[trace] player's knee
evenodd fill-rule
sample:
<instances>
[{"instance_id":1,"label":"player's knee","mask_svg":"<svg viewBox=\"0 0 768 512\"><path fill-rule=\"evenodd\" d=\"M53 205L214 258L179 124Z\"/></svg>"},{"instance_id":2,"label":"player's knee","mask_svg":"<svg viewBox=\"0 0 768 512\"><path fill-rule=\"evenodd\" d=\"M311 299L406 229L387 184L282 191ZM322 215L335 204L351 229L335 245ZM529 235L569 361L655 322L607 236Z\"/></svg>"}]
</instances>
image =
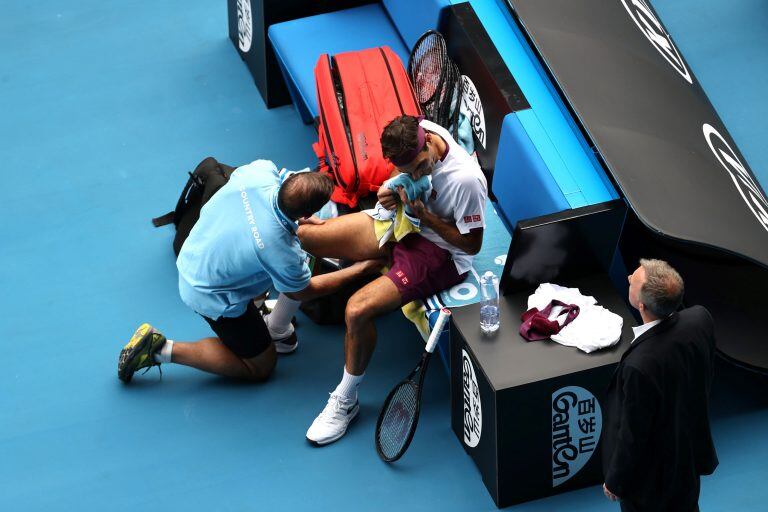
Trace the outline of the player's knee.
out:
<instances>
[{"instance_id":1,"label":"player's knee","mask_svg":"<svg viewBox=\"0 0 768 512\"><path fill-rule=\"evenodd\" d=\"M307 247L314 245L315 239L316 237L313 236L315 226L306 224L298 227L297 231L297 235L301 244L303 249L308 252L312 252Z\"/></svg>"},{"instance_id":2,"label":"player's knee","mask_svg":"<svg viewBox=\"0 0 768 512\"><path fill-rule=\"evenodd\" d=\"M348 302L345 311L345 319L348 327L354 327L360 323L368 320L371 316L371 308L368 302L357 295L353 295Z\"/></svg>"}]
</instances>

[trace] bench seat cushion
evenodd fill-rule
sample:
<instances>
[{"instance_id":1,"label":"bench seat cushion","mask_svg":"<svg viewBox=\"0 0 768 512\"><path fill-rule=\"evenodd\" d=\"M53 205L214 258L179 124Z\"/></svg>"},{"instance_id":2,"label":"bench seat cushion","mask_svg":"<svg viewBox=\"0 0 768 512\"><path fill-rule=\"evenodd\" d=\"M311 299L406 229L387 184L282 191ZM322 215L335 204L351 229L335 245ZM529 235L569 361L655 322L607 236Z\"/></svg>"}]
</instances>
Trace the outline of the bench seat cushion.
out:
<instances>
[{"instance_id":1,"label":"bench seat cushion","mask_svg":"<svg viewBox=\"0 0 768 512\"><path fill-rule=\"evenodd\" d=\"M295 104L305 122L309 123L318 113L314 75L314 67L320 55L324 53L333 54L380 46L389 46L403 61L403 66L407 65L409 52L396 29L381 4L378 3L289 21L269 26L268 35L282 69Z\"/></svg>"}]
</instances>

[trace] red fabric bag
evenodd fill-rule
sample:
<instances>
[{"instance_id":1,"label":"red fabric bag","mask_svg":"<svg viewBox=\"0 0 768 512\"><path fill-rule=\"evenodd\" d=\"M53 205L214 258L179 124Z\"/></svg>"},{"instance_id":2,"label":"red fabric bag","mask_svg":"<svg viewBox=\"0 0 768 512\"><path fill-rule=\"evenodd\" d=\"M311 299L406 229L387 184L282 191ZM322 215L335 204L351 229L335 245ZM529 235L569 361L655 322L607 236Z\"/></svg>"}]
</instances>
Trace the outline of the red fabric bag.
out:
<instances>
[{"instance_id":1,"label":"red fabric bag","mask_svg":"<svg viewBox=\"0 0 768 512\"><path fill-rule=\"evenodd\" d=\"M380 142L380 137L384 127L393 119L404 114L418 116L421 112L410 81L400 59L389 47L384 46L353 52L341 53L332 57L327 54L321 55L315 67L315 76L319 109L318 132L318 142L312 145L319 160L320 171L327 173L333 178L335 186L331 200L355 208L359 199L376 190L392 174L393 166L383 158Z\"/></svg>"},{"instance_id":2,"label":"red fabric bag","mask_svg":"<svg viewBox=\"0 0 768 512\"><path fill-rule=\"evenodd\" d=\"M560 330L571 322L578 316L580 309L577 305L566 304L558 300L552 300L544 309L540 311L535 307L525 312L521 317L522 323L519 330L522 337L528 341L534 341L547 339L551 336L560 332ZM555 306L562 306L563 308L557 316L567 315L564 324L561 326L557 319L553 320L549 320L549 316Z\"/></svg>"}]
</instances>

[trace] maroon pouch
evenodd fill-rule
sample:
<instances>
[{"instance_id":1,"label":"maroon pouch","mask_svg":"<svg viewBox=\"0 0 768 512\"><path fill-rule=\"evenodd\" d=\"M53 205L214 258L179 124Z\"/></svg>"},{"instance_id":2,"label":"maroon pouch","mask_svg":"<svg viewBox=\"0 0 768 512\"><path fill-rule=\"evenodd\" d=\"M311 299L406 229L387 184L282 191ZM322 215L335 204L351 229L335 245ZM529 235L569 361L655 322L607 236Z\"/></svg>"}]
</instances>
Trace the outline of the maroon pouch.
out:
<instances>
[{"instance_id":1,"label":"maroon pouch","mask_svg":"<svg viewBox=\"0 0 768 512\"><path fill-rule=\"evenodd\" d=\"M540 311L535 307L525 312L521 317L522 323L519 330L521 336L528 341L534 341L548 339L551 335L559 333L563 327L573 321L578 316L580 309L578 305L566 304L558 300L552 300L544 309ZM561 326L557 319L553 320L549 320L549 316L554 306L562 306L563 308L557 316L567 315L564 324Z\"/></svg>"}]
</instances>

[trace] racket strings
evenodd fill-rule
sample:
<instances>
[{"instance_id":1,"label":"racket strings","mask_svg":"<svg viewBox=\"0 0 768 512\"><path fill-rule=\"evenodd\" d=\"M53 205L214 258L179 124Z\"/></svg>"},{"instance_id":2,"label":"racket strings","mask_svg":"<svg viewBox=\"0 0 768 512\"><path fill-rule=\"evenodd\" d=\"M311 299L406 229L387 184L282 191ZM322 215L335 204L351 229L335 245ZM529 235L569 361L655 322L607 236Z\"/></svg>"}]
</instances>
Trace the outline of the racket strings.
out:
<instances>
[{"instance_id":1,"label":"racket strings","mask_svg":"<svg viewBox=\"0 0 768 512\"><path fill-rule=\"evenodd\" d=\"M377 432L377 441L382 454L388 459L396 458L406 448L418 409L418 389L416 385L409 381L400 384L393 393L384 410L381 425Z\"/></svg>"},{"instance_id":2,"label":"racket strings","mask_svg":"<svg viewBox=\"0 0 768 512\"><path fill-rule=\"evenodd\" d=\"M427 31L414 46L409 60L408 71L416 93L417 98L427 119L449 130L455 139L458 132L458 119L462 87L461 73L453 60L449 57L445 40L438 31Z\"/></svg>"},{"instance_id":3,"label":"racket strings","mask_svg":"<svg viewBox=\"0 0 768 512\"><path fill-rule=\"evenodd\" d=\"M418 101L424 105L429 105L439 90L444 74L445 69L444 65L447 54L444 41L438 32L430 31L423 36L413 49L409 62L409 74L415 87Z\"/></svg>"}]
</instances>

